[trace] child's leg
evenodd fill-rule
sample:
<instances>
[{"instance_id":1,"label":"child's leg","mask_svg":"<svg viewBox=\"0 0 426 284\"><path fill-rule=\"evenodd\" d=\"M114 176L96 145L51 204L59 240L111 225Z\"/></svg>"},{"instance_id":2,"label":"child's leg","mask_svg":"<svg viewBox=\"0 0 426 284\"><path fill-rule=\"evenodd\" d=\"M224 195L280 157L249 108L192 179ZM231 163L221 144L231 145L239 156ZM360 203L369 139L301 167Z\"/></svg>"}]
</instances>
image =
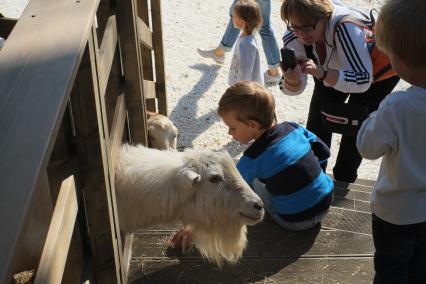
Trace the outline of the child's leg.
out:
<instances>
[{"instance_id":1,"label":"child's leg","mask_svg":"<svg viewBox=\"0 0 426 284\"><path fill-rule=\"evenodd\" d=\"M374 257L374 266L376 273L374 281L375 284L382 283L407 283L408 279L408 268L410 260L414 255L414 250L416 242L416 229L415 225L406 225L402 226L389 223L372 214L372 227L374 244L376 251Z\"/></svg>"},{"instance_id":2,"label":"child's leg","mask_svg":"<svg viewBox=\"0 0 426 284\"><path fill-rule=\"evenodd\" d=\"M232 14L234 5L236 4L238 0L233 0L233 2L229 10L229 16L230 16L225 32L219 45L215 51L217 56L222 56L224 51L231 51L233 46L237 39L240 33L240 29L234 27L232 20Z\"/></svg>"},{"instance_id":3,"label":"child's leg","mask_svg":"<svg viewBox=\"0 0 426 284\"><path fill-rule=\"evenodd\" d=\"M281 218L278 214L274 209L272 205L270 193L266 189L264 184L257 179L255 179L253 183L253 189L256 193L262 200L265 209L277 224L286 229L294 231L300 231L309 229L313 227L320 222L325 215L326 215L328 210L325 212L316 216L311 219L299 222L287 222Z\"/></svg>"},{"instance_id":4,"label":"child's leg","mask_svg":"<svg viewBox=\"0 0 426 284\"><path fill-rule=\"evenodd\" d=\"M416 237L416 242L414 250L414 255L410 261L408 271L408 276L409 278L408 283L426 283L426 222L419 224L417 224L418 228L418 233Z\"/></svg>"}]
</instances>

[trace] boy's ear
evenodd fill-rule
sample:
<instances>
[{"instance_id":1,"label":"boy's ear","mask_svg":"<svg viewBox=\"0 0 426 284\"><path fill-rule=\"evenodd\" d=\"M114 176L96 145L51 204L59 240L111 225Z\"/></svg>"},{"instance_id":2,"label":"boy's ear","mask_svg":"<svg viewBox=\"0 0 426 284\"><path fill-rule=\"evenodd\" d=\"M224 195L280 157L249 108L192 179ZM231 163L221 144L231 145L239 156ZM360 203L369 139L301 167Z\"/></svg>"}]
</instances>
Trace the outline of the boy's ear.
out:
<instances>
[{"instance_id":1,"label":"boy's ear","mask_svg":"<svg viewBox=\"0 0 426 284\"><path fill-rule=\"evenodd\" d=\"M247 125L252 128L259 129L261 129L261 126L259 122L255 120L248 120Z\"/></svg>"}]
</instances>

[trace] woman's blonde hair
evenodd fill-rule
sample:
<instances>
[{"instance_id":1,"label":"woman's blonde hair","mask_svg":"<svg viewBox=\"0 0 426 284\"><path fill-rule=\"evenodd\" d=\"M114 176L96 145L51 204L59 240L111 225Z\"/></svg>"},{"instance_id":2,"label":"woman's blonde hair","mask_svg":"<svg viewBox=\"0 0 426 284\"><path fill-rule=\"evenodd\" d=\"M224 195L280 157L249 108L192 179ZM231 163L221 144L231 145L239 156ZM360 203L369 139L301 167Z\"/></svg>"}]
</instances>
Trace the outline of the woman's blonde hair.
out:
<instances>
[{"instance_id":1,"label":"woman's blonde hair","mask_svg":"<svg viewBox=\"0 0 426 284\"><path fill-rule=\"evenodd\" d=\"M240 0L233 6L233 10L246 24L246 28L245 26L244 32L249 35L253 34L256 29L257 31L262 24L263 20L261 14L260 8L257 2L253 0Z\"/></svg>"},{"instance_id":2,"label":"woman's blonde hair","mask_svg":"<svg viewBox=\"0 0 426 284\"><path fill-rule=\"evenodd\" d=\"M333 5L331 0L283 0L281 7L281 17L284 22L288 23L290 17L296 17L302 21L311 21L318 20L322 18L327 18L331 17L333 10Z\"/></svg>"},{"instance_id":3,"label":"woman's blonde hair","mask_svg":"<svg viewBox=\"0 0 426 284\"><path fill-rule=\"evenodd\" d=\"M376 25L376 45L385 52L389 52L398 56L406 64L415 66L426 65L426 0L387 0L381 10Z\"/></svg>"},{"instance_id":4,"label":"woman's blonde hair","mask_svg":"<svg viewBox=\"0 0 426 284\"><path fill-rule=\"evenodd\" d=\"M249 81L241 81L233 85L227 89L219 101L218 113L221 117L226 113L232 112L239 121L246 123L250 120L256 121L261 125L262 129L267 129L273 125L276 121L275 110L275 101L273 95L263 86L255 82Z\"/></svg>"}]
</instances>

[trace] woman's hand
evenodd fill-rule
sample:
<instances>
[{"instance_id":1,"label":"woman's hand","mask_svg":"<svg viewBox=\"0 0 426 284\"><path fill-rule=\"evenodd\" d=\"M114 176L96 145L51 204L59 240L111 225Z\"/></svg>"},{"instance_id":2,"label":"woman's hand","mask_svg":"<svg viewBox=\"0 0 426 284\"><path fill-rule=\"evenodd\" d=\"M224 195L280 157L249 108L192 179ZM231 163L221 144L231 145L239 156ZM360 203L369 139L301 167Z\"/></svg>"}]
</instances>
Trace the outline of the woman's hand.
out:
<instances>
[{"instance_id":1,"label":"woman's hand","mask_svg":"<svg viewBox=\"0 0 426 284\"><path fill-rule=\"evenodd\" d=\"M312 59L309 59L305 61L300 63L301 69L303 73L309 74L313 76L318 79L323 77L324 75L324 71L321 66L316 65Z\"/></svg>"},{"instance_id":2,"label":"woman's hand","mask_svg":"<svg viewBox=\"0 0 426 284\"><path fill-rule=\"evenodd\" d=\"M298 63L294 68L290 69L290 68L285 71L284 74L285 82L289 84L289 85L296 86L299 84L302 71L301 67Z\"/></svg>"}]
</instances>

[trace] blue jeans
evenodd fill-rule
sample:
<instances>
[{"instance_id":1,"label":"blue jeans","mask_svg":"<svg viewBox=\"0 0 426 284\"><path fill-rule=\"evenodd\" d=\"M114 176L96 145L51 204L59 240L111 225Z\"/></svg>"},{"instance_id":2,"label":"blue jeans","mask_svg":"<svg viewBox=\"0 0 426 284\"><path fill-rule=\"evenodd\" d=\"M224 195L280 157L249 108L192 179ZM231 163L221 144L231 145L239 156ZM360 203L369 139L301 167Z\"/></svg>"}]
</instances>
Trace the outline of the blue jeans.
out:
<instances>
[{"instance_id":1,"label":"blue jeans","mask_svg":"<svg viewBox=\"0 0 426 284\"><path fill-rule=\"evenodd\" d=\"M259 5L262 13L263 22L259 32L262 40L262 44L269 68L275 68L279 67L280 63L280 55L278 45L275 37L270 22L271 4L271 0L256 0ZM238 0L234 0L230 8L230 19L228 23L227 27L220 44L219 47L225 51L229 51L231 50L239 35L240 29L235 28L232 21L232 13L233 7Z\"/></svg>"},{"instance_id":2,"label":"blue jeans","mask_svg":"<svg viewBox=\"0 0 426 284\"><path fill-rule=\"evenodd\" d=\"M376 250L374 257L374 266L376 273L374 280L374 284L398 284L407 283L412 284L419 283L426 283L426 222L408 225L396 225L385 221L373 214L372 217L372 228L374 245Z\"/></svg>"},{"instance_id":3,"label":"blue jeans","mask_svg":"<svg viewBox=\"0 0 426 284\"><path fill-rule=\"evenodd\" d=\"M328 210L310 219L298 222L288 222L282 219L273 207L271 201L272 197L270 193L266 189L265 185L256 178L253 183L253 190L262 200L265 209L277 224L286 229L293 231L300 231L309 229L313 227L317 224L321 222L321 220L325 217L328 212Z\"/></svg>"}]
</instances>

